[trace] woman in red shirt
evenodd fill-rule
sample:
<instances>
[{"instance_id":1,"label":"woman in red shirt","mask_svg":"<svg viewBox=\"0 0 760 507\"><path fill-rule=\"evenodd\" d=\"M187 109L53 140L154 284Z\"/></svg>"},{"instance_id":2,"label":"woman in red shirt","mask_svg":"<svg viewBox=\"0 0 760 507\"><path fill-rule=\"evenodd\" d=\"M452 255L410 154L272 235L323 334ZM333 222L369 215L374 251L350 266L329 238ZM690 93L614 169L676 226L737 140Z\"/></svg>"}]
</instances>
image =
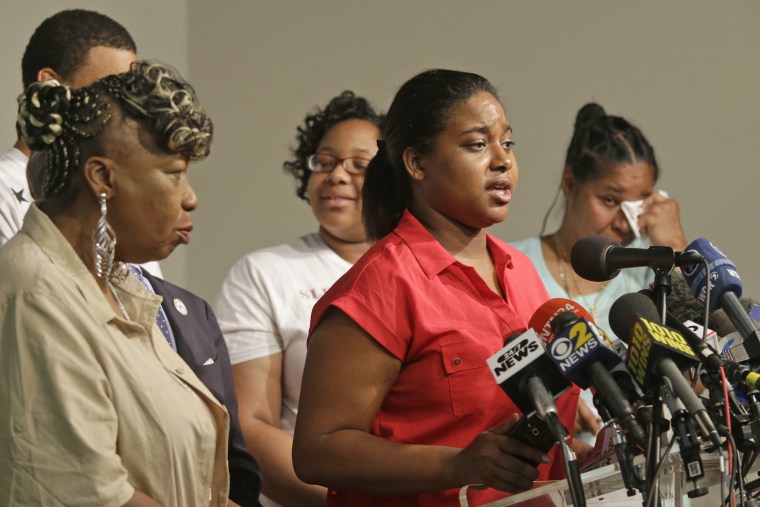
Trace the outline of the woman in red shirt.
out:
<instances>
[{"instance_id":1,"label":"woman in red shirt","mask_svg":"<svg viewBox=\"0 0 760 507\"><path fill-rule=\"evenodd\" d=\"M516 492L530 488L534 480L554 476L556 448L547 455L505 435L518 419L518 409L494 381L485 360L502 347L506 337L524 331L531 315L548 297L534 267L524 255L488 234L485 229L506 219L518 176L510 126L493 86L480 75L447 70L427 70L401 86L386 117L380 149L368 168L363 192L365 225L371 238L379 240L315 305L294 442L294 464L300 479L330 487L329 505L459 505L458 492L463 485L482 484L501 491ZM557 400L563 425L572 427L577 403L577 388ZM484 499L496 497L493 489L481 493ZM525 461L541 463L537 468Z\"/></svg>"}]
</instances>

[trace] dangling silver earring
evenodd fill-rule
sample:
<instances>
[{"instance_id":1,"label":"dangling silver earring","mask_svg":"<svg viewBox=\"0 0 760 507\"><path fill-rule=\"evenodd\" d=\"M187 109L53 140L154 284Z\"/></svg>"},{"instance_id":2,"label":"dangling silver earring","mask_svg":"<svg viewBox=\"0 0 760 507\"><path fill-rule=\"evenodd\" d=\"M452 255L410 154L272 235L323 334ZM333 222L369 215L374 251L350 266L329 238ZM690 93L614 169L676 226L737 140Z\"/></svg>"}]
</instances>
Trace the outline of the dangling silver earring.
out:
<instances>
[{"instance_id":1,"label":"dangling silver earring","mask_svg":"<svg viewBox=\"0 0 760 507\"><path fill-rule=\"evenodd\" d=\"M116 283L120 282L125 279L128 273L128 268L124 263L118 262L114 262L116 245L116 238L115 233L106 218L107 212L106 193L99 193L98 198L101 213L94 232L93 245L94 260L96 272L99 278Z\"/></svg>"}]
</instances>

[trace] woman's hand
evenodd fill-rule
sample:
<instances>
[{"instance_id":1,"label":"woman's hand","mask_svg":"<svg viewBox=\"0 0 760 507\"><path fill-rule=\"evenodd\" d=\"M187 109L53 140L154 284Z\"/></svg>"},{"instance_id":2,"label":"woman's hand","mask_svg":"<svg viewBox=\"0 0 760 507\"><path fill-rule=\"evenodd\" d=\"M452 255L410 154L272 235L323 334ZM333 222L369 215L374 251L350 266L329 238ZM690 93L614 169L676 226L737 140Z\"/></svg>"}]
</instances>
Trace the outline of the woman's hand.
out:
<instances>
[{"instance_id":1,"label":"woman's hand","mask_svg":"<svg viewBox=\"0 0 760 507\"><path fill-rule=\"evenodd\" d=\"M529 462L540 463L550 463L550 457L536 449L507 435L520 418L515 413L507 422L478 435L470 445L457 454L453 461L455 484L481 484L499 490L516 493L529 489L538 476L538 470Z\"/></svg>"},{"instance_id":2,"label":"woman's hand","mask_svg":"<svg viewBox=\"0 0 760 507\"><path fill-rule=\"evenodd\" d=\"M667 246L679 251L684 250L688 243L680 222L680 215L678 202L655 191L643 203L644 212L639 217L638 221L641 232L650 238L652 245Z\"/></svg>"},{"instance_id":3,"label":"woman's hand","mask_svg":"<svg viewBox=\"0 0 760 507\"><path fill-rule=\"evenodd\" d=\"M586 431L594 435L602 428L602 418L591 409L583 398L579 398L574 430L575 434Z\"/></svg>"}]
</instances>

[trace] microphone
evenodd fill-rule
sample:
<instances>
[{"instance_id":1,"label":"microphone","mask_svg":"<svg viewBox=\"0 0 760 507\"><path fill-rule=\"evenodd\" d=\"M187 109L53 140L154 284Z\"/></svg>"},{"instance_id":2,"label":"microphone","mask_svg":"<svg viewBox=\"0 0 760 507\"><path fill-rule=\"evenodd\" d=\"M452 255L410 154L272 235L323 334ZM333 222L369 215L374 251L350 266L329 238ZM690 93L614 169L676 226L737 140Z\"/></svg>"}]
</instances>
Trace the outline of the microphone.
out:
<instances>
[{"instance_id":1,"label":"microphone","mask_svg":"<svg viewBox=\"0 0 760 507\"><path fill-rule=\"evenodd\" d=\"M586 319L590 323L595 324L594 320L587 310L577 302L564 298L552 298L541 305L534 313L529 321L529 326L547 343L553 339L552 323L555 317L564 312L572 312L577 317ZM627 400L632 403L639 401L643 396L623 363L626 353L626 345L620 340L616 340L611 347L621 360L608 370L624 392ZM604 337L608 338L603 329L596 327L597 331Z\"/></svg>"},{"instance_id":2,"label":"microphone","mask_svg":"<svg viewBox=\"0 0 760 507\"><path fill-rule=\"evenodd\" d=\"M555 440L562 443L567 436L567 430L560 422L554 399L572 386L562 375L545 352L545 345L533 329L529 329L520 335L507 341L505 346L487 359L487 363L496 381L522 412L527 416L534 412L546 423Z\"/></svg>"},{"instance_id":3,"label":"microphone","mask_svg":"<svg viewBox=\"0 0 760 507\"><path fill-rule=\"evenodd\" d=\"M690 243L687 248L701 255L705 258L710 270L710 298L708 304L711 312L719 306L724 310L743 338L743 346L750 360L760 359L760 333L754 323L745 310L740 300L742 293L742 283L735 266L721 251L710 242L702 237ZM707 287L707 272L698 266L690 266L682 269L683 275L688 282L695 297L704 303L706 299Z\"/></svg>"},{"instance_id":4,"label":"microphone","mask_svg":"<svg viewBox=\"0 0 760 507\"><path fill-rule=\"evenodd\" d=\"M634 417L632 406L609 371L623 362L613 349L608 337L594 324L588 319L576 316L574 312L562 312L553 319L552 326L554 337L548 344L548 353L563 375L578 386L585 389L593 386L597 396L612 416L621 423L623 427L632 437L635 442L646 445L646 434Z\"/></svg>"},{"instance_id":5,"label":"microphone","mask_svg":"<svg viewBox=\"0 0 760 507\"><path fill-rule=\"evenodd\" d=\"M653 246L646 249L622 247L619 242L605 236L588 236L577 241L571 250L571 265L578 275L588 280L600 282L609 280L617 276L621 269L636 267L664 268L683 267L703 261L703 257L698 253L686 251L678 252L669 247L661 246Z\"/></svg>"},{"instance_id":6,"label":"microphone","mask_svg":"<svg viewBox=\"0 0 760 507\"><path fill-rule=\"evenodd\" d=\"M699 337L683 323L681 319L668 310L666 313L666 325L680 333L697 356L707 369L712 372L718 371L722 364L721 356L707 343ZM654 293L649 289L644 289L638 292L644 295L651 300L654 298ZM672 301L670 306L680 306L674 305ZM655 320L659 321L659 317Z\"/></svg>"},{"instance_id":7,"label":"microphone","mask_svg":"<svg viewBox=\"0 0 760 507\"><path fill-rule=\"evenodd\" d=\"M555 317L564 312L571 312L577 316L587 319L593 323L594 319L583 306L572 300L564 298L551 298L545 302L534 312L529 321L528 326L537 332L539 337L543 339L544 343L548 343L553 338L552 323Z\"/></svg>"},{"instance_id":8,"label":"microphone","mask_svg":"<svg viewBox=\"0 0 760 507\"><path fill-rule=\"evenodd\" d=\"M697 356L684 338L677 332L662 326L654 303L645 294L631 293L622 296L613 303L610 312L610 324L618 337L629 337L629 344L626 365L636 381L645 391L650 390L660 383L660 377L667 377L675 393L682 401L692 417L696 419L704 436L710 439L719 448L722 442L704 406L680 371L695 366L698 362Z\"/></svg>"}]
</instances>

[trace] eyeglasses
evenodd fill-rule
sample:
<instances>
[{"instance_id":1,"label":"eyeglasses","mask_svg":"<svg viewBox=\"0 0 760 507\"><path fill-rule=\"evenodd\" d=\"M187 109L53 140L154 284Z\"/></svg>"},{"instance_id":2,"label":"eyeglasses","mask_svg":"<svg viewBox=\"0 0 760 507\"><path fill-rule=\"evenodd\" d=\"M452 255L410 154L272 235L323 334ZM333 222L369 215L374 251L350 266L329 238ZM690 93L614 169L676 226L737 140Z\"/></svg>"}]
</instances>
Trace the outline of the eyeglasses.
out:
<instances>
[{"instance_id":1,"label":"eyeglasses","mask_svg":"<svg viewBox=\"0 0 760 507\"><path fill-rule=\"evenodd\" d=\"M345 170L350 174L355 175L364 175L371 160L359 157L338 158L331 155L318 153L310 156L308 159L308 168L313 172L332 172L339 162Z\"/></svg>"}]
</instances>

